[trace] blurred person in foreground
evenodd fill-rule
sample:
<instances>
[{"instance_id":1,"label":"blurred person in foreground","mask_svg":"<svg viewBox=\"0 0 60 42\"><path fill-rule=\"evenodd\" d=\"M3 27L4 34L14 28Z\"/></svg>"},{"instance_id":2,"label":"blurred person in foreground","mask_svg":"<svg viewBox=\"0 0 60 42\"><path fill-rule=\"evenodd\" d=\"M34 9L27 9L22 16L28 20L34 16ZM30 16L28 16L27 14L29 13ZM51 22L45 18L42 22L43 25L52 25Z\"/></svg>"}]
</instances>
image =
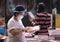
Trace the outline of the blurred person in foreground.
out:
<instances>
[{"instance_id":1,"label":"blurred person in foreground","mask_svg":"<svg viewBox=\"0 0 60 42\"><path fill-rule=\"evenodd\" d=\"M8 37L6 41L7 42L27 42L24 34L25 34L25 30L26 31L30 28L25 28L21 20L23 19L21 18L23 18L26 11L26 9L22 6L24 5L17 5L13 10L14 13L13 14L12 18L9 20L7 25L8 29Z\"/></svg>"},{"instance_id":2,"label":"blurred person in foreground","mask_svg":"<svg viewBox=\"0 0 60 42\"><path fill-rule=\"evenodd\" d=\"M45 11L46 9L46 8L45 4L41 2L41 3L38 4L37 9L37 13L35 17L35 19L30 19L30 21L31 21L33 25L40 25L40 30L34 33L37 35L38 34L47 34L48 36L48 29L52 29L52 14L49 13Z\"/></svg>"}]
</instances>

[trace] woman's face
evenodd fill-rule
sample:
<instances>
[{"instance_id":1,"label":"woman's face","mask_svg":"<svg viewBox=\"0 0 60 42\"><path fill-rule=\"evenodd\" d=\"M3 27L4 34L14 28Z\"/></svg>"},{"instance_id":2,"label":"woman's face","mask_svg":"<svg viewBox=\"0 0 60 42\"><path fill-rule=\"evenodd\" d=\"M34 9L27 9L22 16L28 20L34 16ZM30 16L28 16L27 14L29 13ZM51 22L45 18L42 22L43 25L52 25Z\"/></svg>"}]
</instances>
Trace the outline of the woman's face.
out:
<instances>
[{"instance_id":1,"label":"woman's face","mask_svg":"<svg viewBox=\"0 0 60 42\"><path fill-rule=\"evenodd\" d=\"M18 20L23 18L25 13L24 12L20 12L17 17Z\"/></svg>"},{"instance_id":2,"label":"woman's face","mask_svg":"<svg viewBox=\"0 0 60 42\"><path fill-rule=\"evenodd\" d=\"M24 16L25 13L24 12L20 12L19 15Z\"/></svg>"}]
</instances>

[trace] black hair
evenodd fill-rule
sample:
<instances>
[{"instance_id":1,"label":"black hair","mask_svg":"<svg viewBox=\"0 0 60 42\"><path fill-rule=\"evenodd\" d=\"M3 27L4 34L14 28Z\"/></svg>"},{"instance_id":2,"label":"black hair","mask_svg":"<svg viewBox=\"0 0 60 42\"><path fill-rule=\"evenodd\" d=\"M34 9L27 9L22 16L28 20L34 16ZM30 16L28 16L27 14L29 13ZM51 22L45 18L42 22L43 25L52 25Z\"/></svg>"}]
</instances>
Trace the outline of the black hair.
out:
<instances>
[{"instance_id":1,"label":"black hair","mask_svg":"<svg viewBox=\"0 0 60 42\"><path fill-rule=\"evenodd\" d=\"M38 13L43 12L45 11L46 7L44 3L39 3L37 7L37 11Z\"/></svg>"},{"instance_id":2,"label":"black hair","mask_svg":"<svg viewBox=\"0 0 60 42\"><path fill-rule=\"evenodd\" d=\"M13 14L16 18L18 16L20 12L14 12Z\"/></svg>"}]
</instances>

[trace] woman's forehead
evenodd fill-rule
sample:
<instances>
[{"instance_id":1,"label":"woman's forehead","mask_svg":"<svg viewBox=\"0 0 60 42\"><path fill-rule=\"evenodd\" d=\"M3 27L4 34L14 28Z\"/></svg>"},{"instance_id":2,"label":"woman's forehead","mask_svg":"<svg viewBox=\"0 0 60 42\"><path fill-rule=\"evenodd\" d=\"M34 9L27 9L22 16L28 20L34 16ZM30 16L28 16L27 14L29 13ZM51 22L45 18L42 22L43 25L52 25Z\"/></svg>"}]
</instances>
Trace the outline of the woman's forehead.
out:
<instances>
[{"instance_id":1,"label":"woman's forehead","mask_svg":"<svg viewBox=\"0 0 60 42\"><path fill-rule=\"evenodd\" d=\"M23 14L25 12L18 12L15 14Z\"/></svg>"},{"instance_id":2,"label":"woman's forehead","mask_svg":"<svg viewBox=\"0 0 60 42\"><path fill-rule=\"evenodd\" d=\"M19 15L24 15L26 13L24 12L20 12Z\"/></svg>"},{"instance_id":3,"label":"woman's forehead","mask_svg":"<svg viewBox=\"0 0 60 42\"><path fill-rule=\"evenodd\" d=\"M22 13L26 13L24 12L19 12Z\"/></svg>"}]
</instances>

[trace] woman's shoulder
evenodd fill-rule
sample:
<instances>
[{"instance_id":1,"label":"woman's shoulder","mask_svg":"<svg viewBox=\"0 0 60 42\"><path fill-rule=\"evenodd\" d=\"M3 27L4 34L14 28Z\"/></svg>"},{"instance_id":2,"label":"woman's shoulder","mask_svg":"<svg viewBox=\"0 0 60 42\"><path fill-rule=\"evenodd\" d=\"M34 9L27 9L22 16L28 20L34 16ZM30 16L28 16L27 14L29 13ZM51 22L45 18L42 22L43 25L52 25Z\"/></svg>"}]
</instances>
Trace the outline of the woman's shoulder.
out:
<instances>
[{"instance_id":1,"label":"woman's shoulder","mask_svg":"<svg viewBox=\"0 0 60 42\"><path fill-rule=\"evenodd\" d=\"M8 24L13 23L14 20L13 17L11 17L8 22Z\"/></svg>"}]
</instances>

